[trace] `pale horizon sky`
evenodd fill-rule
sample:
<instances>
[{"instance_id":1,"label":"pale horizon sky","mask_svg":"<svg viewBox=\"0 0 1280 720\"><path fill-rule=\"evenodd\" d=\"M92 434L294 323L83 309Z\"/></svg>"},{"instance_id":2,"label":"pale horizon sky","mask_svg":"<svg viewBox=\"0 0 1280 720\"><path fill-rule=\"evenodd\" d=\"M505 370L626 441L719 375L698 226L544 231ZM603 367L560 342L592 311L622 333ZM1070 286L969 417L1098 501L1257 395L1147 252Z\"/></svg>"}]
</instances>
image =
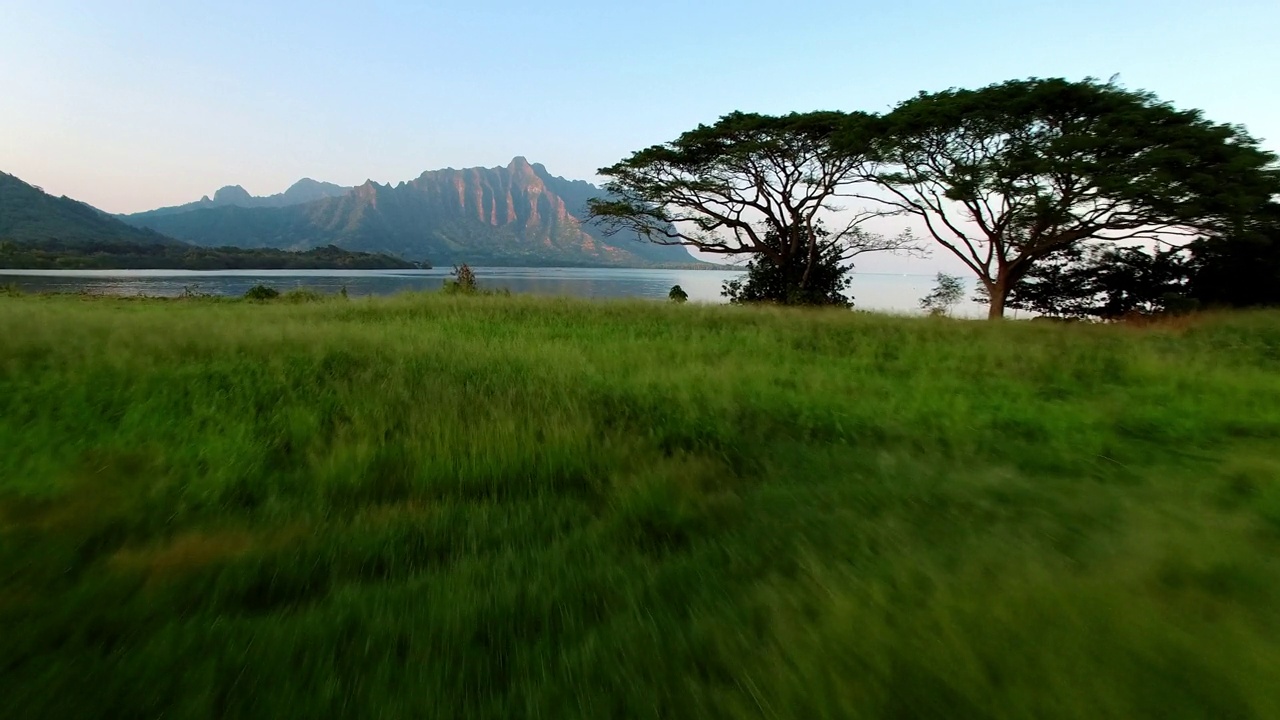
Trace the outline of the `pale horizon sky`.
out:
<instances>
[{"instance_id":1,"label":"pale horizon sky","mask_svg":"<svg viewBox=\"0 0 1280 720\"><path fill-rule=\"evenodd\" d=\"M492 0L484 3L384 2L215 2L0 0L0 169L57 195L66 195L111 212L133 212L196 200L224 185L240 184L256 196L280 192L302 176L347 185L406 181L431 168L505 165L518 154L567 178L597 181L596 169L734 110L774 113L823 109L885 111L919 91L983 85L1026 76L1106 79L1118 73L1123 85L1152 91L1179 107L1202 108L1211 120L1242 124L1270 150L1280 150L1280 53L1275 50L1280 1L1121 0L1068 2L904 0L898 3L730 0L630 3Z\"/></svg>"}]
</instances>

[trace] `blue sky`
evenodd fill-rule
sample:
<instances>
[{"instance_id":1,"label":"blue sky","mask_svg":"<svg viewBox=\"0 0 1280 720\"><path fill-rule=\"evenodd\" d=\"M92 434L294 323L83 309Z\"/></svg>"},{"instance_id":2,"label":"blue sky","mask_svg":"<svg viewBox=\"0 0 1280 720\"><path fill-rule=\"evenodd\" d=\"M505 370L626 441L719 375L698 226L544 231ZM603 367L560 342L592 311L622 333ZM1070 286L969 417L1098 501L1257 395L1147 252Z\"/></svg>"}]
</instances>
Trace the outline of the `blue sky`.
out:
<instances>
[{"instance_id":1,"label":"blue sky","mask_svg":"<svg viewBox=\"0 0 1280 720\"><path fill-rule=\"evenodd\" d=\"M117 213L194 200L226 184L241 184L254 194L277 193L302 176L346 184L405 181L432 167L498 166L521 154L562 176L593 180L595 169L735 109L766 112L821 109L882 111L916 92L1035 76L1119 76L1126 86L1150 90L1182 107L1201 107L1215 120L1239 123L1280 151L1280 51L1276 50L1280 5L1276 0L1051 2L905 0L896 3L726 0L630 3L569 0L461 2L73 2L62 0L0 0L0 170Z\"/></svg>"}]
</instances>

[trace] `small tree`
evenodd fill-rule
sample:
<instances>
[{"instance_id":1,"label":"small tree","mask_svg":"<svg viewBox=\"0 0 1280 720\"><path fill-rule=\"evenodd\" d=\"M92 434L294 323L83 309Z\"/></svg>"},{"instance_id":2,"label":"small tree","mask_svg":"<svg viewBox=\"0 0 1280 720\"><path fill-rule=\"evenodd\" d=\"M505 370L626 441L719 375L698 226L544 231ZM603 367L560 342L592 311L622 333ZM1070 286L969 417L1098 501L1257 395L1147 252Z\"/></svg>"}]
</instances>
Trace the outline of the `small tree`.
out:
<instances>
[{"instance_id":1,"label":"small tree","mask_svg":"<svg viewBox=\"0 0 1280 720\"><path fill-rule=\"evenodd\" d=\"M465 263L460 266L455 265L451 274L453 279L446 279L444 285L445 291L451 294L474 294L478 292L479 288L474 271Z\"/></svg>"},{"instance_id":2,"label":"small tree","mask_svg":"<svg viewBox=\"0 0 1280 720\"><path fill-rule=\"evenodd\" d=\"M673 285L668 294L668 299L672 302L679 304L684 303L688 301L688 296L686 292L678 285Z\"/></svg>"},{"instance_id":3,"label":"small tree","mask_svg":"<svg viewBox=\"0 0 1280 720\"><path fill-rule=\"evenodd\" d=\"M818 226L817 254L811 265L805 256L793 255L784 265L771 261L765 256L755 256L747 263L745 276L724 282L722 293L732 304L767 303L792 305L852 307L852 299L845 295L850 283L848 273L851 268L845 261L842 249L825 237L824 231ZM781 244L782 240L772 233L763 238L766 244Z\"/></svg>"},{"instance_id":4,"label":"small tree","mask_svg":"<svg viewBox=\"0 0 1280 720\"><path fill-rule=\"evenodd\" d=\"M930 293L920 300L920 306L932 316L946 316L950 314L951 308L958 304L963 298L964 290L963 283L959 277L943 273L938 273L935 278L935 286Z\"/></svg>"}]
</instances>

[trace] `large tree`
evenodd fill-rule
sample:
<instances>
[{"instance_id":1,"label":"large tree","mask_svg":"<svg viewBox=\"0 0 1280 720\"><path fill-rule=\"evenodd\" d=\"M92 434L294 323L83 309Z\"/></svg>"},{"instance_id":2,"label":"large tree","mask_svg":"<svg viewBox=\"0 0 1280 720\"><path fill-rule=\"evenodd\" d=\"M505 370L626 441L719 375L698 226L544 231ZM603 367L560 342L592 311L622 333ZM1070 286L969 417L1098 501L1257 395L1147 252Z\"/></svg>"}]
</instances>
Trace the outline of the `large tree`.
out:
<instances>
[{"instance_id":1,"label":"large tree","mask_svg":"<svg viewBox=\"0 0 1280 720\"><path fill-rule=\"evenodd\" d=\"M1148 316L1194 309L1199 303L1190 295L1187 285L1189 270L1187 252L1176 248L1150 251L1140 247L1093 244L1071 247L1039 261L1011 287L1005 307L1032 311L1050 317L1116 320L1132 316ZM979 289L978 298L989 300L984 287Z\"/></svg>"},{"instance_id":2,"label":"large tree","mask_svg":"<svg viewBox=\"0 0 1280 720\"><path fill-rule=\"evenodd\" d=\"M1191 244L1190 291L1202 305L1209 307L1239 307L1280 305L1280 204L1273 203L1259 214L1259 222L1248 227L1228 233L1204 237Z\"/></svg>"},{"instance_id":3,"label":"large tree","mask_svg":"<svg viewBox=\"0 0 1280 720\"><path fill-rule=\"evenodd\" d=\"M868 158L877 121L869 115L826 112L772 116L736 112L722 117L715 125L702 125L671 142L642 150L599 173L609 178L604 188L607 196L590 201L590 216L612 234L627 229L653 243L691 246L703 252L765 260L779 268L793 268L798 258L804 269L794 281L802 292L817 266L830 258L830 248L837 247L842 261L869 251L912 249L915 241L908 235L889 237L868 233L857 226L864 220L883 211L840 214L839 198L858 196L854 188L875 170ZM839 152L831 142L838 132L844 141Z\"/></svg>"},{"instance_id":4,"label":"large tree","mask_svg":"<svg viewBox=\"0 0 1280 720\"><path fill-rule=\"evenodd\" d=\"M902 103L886 117L877 157L885 165L874 175L882 187L879 197L893 208L920 217L932 237L971 269L990 298L989 318L1002 318L1009 291L1037 262L1085 242L1153 239L1165 242L1242 225L1280 189L1274 155L1264 151L1241 128L1208 122L1198 110L1180 111L1150 95L1091 80L1033 79L1007 82L977 90L955 90L921 95ZM850 157L861 164L866 157L866 127L854 124L848 144Z\"/></svg>"}]
</instances>

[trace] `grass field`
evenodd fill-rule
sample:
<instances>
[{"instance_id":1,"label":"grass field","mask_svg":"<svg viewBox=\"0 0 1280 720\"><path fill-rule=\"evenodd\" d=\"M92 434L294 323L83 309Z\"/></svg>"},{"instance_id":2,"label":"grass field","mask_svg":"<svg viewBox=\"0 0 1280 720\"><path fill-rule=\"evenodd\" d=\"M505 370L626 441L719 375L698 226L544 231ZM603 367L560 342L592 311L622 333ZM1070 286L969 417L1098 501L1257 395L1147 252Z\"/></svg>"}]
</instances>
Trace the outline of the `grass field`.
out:
<instances>
[{"instance_id":1,"label":"grass field","mask_svg":"<svg viewBox=\"0 0 1280 720\"><path fill-rule=\"evenodd\" d=\"M7 718L1163 718L1280 718L1280 313L1212 316L1149 328L917 320L845 313L432 295L313 303L0 297L0 712Z\"/></svg>"}]
</instances>

